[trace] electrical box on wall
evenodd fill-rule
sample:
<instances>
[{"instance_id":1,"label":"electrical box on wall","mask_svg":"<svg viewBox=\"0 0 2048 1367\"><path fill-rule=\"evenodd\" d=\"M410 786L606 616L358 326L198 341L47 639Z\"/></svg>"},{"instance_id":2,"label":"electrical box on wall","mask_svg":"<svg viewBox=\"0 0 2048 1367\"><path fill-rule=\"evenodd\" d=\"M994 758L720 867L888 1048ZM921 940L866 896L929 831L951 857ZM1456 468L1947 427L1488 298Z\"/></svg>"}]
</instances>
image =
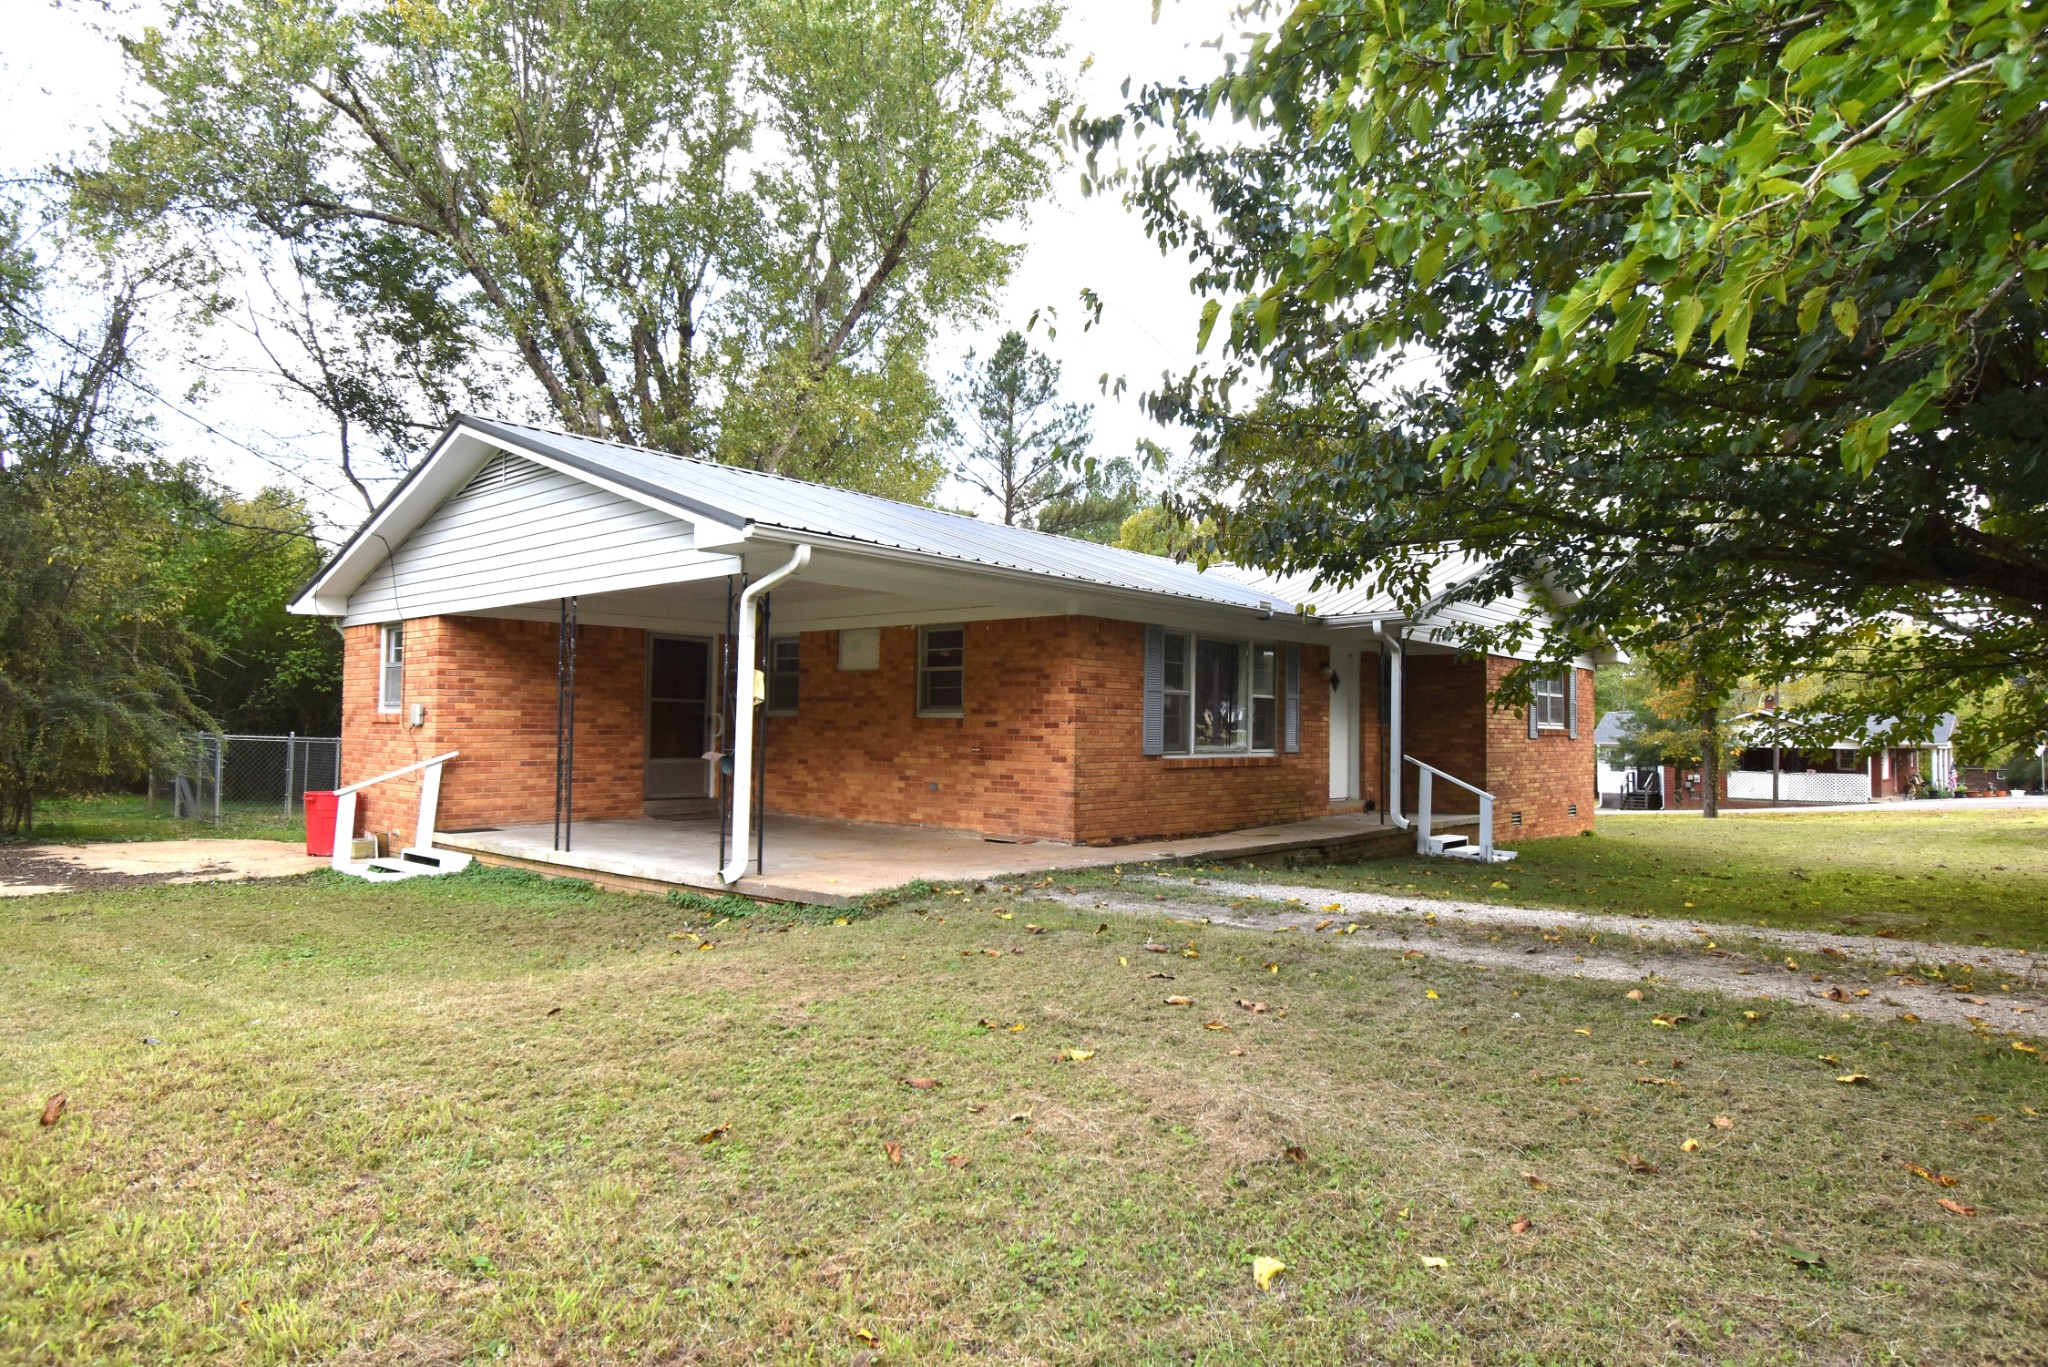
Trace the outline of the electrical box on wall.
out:
<instances>
[{"instance_id":1,"label":"electrical box on wall","mask_svg":"<svg viewBox=\"0 0 2048 1367\"><path fill-rule=\"evenodd\" d=\"M879 669L880 641L880 628L843 629L838 632L839 670L847 672L870 671Z\"/></svg>"},{"instance_id":2,"label":"electrical box on wall","mask_svg":"<svg viewBox=\"0 0 2048 1367\"><path fill-rule=\"evenodd\" d=\"M408 709L408 719L411 726L417 727L423 725L425 717L424 703L413 702Z\"/></svg>"}]
</instances>

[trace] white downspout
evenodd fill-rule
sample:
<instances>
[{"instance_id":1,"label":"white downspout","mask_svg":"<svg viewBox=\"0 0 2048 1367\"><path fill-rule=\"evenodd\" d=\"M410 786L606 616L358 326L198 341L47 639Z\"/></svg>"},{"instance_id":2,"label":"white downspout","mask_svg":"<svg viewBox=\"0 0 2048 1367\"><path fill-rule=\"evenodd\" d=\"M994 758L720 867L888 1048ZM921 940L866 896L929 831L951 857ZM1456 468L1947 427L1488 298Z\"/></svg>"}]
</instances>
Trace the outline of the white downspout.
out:
<instances>
[{"instance_id":1,"label":"white downspout","mask_svg":"<svg viewBox=\"0 0 2048 1367\"><path fill-rule=\"evenodd\" d=\"M1380 621L1373 622L1374 634L1390 653L1388 741L1388 793L1385 806L1387 814L1399 829L1409 829L1410 823L1402 814L1403 746L1403 708L1405 651L1397 632L1384 632Z\"/></svg>"},{"instance_id":2,"label":"white downspout","mask_svg":"<svg viewBox=\"0 0 2048 1367\"><path fill-rule=\"evenodd\" d=\"M734 710L735 746L732 794L732 844L728 862L718 875L722 884L730 886L744 875L752 842L751 828L753 776L756 755L754 709L760 705L760 672L755 666L758 650L758 598L781 581L799 573L811 562L812 546L799 543L788 563L756 580L744 590L739 601Z\"/></svg>"}]
</instances>

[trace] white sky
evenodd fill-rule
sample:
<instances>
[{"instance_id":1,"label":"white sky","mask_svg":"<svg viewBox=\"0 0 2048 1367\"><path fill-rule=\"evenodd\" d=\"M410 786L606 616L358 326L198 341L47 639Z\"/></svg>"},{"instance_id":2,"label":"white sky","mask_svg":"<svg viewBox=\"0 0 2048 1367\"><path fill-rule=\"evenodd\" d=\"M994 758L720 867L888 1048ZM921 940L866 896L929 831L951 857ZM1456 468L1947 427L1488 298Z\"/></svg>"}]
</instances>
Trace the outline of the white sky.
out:
<instances>
[{"instance_id":1,"label":"white sky","mask_svg":"<svg viewBox=\"0 0 2048 1367\"><path fill-rule=\"evenodd\" d=\"M1189 293L1187 263L1162 255L1117 201L1081 195L1078 164L1060 175L1053 199L1039 206L1025 233L1027 252L1001 299L998 322L978 331L943 334L932 358L935 375L948 378L971 347L986 353L1007 326L1022 327L1035 309L1057 310L1057 339L1036 331L1032 341L1062 365L1066 397L1095 405L1095 453L1102 458L1131 454L1142 436L1182 450L1182 435L1156 426L1139 409L1136 396L1166 372L1182 372L1195 360L1193 337L1202 300ZM7 0L0 7L0 171L24 171L82 147L118 112L124 72L115 32L133 32L162 12L157 0L115 0L111 15L92 0ZM1093 58L1075 89L1084 106L1105 110L1121 102L1121 84L1214 74L1223 62L1212 41L1236 30L1229 17L1236 0L1164 0L1157 25L1151 19L1152 0L1069 0L1068 38L1077 58ZM284 412L269 390L230 390L188 403L179 397L191 378L166 361L152 377L192 417L161 409L160 430L172 453L202 462L226 483L246 489L277 480L277 469L200 427L195 417L265 452L323 458L329 450L312 415ZM1101 324L1084 332L1080 290L1093 288L1105 302ZM345 525L359 517L359 505L321 499L326 515ZM1098 386L1104 374L1130 381L1122 398L1107 397Z\"/></svg>"}]
</instances>

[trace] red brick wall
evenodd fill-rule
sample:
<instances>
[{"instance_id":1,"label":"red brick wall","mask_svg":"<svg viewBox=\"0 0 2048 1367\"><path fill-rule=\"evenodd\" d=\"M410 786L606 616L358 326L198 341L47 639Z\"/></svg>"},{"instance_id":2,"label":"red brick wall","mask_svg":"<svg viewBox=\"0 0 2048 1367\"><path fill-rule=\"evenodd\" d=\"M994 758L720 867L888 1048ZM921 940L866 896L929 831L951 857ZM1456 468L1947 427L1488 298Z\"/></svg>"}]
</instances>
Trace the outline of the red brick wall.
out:
<instances>
[{"instance_id":1,"label":"red brick wall","mask_svg":"<svg viewBox=\"0 0 2048 1367\"><path fill-rule=\"evenodd\" d=\"M1579 834L1592 828L1597 804L1592 670L1576 670L1578 738L1572 739L1567 729L1545 730L1533 741L1528 737L1526 709L1518 707L1503 711L1487 710L1487 788L1496 795L1495 840L1501 843ZM1488 690L1494 689L1517 662L1500 657L1489 657L1485 664ZM1510 825L1517 811L1523 816L1520 828Z\"/></svg>"},{"instance_id":2,"label":"red brick wall","mask_svg":"<svg viewBox=\"0 0 2048 1367\"><path fill-rule=\"evenodd\" d=\"M554 623L440 616L406 622L405 712L380 714L376 709L379 629L369 625L346 629L342 781L351 782L453 749L462 754L444 770L437 826L451 830L551 820L554 800L557 628ZM641 809L644 732L645 633L636 629L583 626L578 641L575 817L581 820L638 815ZM417 781L408 777L369 789L359 796L360 831L399 831L409 842L417 813ZM405 724L415 702L426 707L423 726Z\"/></svg>"},{"instance_id":3,"label":"red brick wall","mask_svg":"<svg viewBox=\"0 0 2048 1367\"><path fill-rule=\"evenodd\" d=\"M1074 840L1074 644L1079 618L1047 617L966 624L963 717L919 717L916 706L917 628L883 628L879 670L839 672L837 632L805 633L801 639L798 715L770 717L765 797L771 810L833 818L961 828L996 834Z\"/></svg>"},{"instance_id":4,"label":"red brick wall","mask_svg":"<svg viewBox=\"0 0 2048 1367\"><path fill-rule=\"evenodd\" d=\"M1488 669L1479 658L1442 654L1409 654L1403 662L1405 685L1402 715L1402 742L1406 754L1475 785L1487 787L1488 743L1491 732ZM1434 813L1477 813L1477 798L1454 785L1437 781L1433 786ZM1414 814L1419 802L1419 773L1415 766L1403 763L1403 812Z\"/></svg>"},{"instance_id":5,"label":"red brick wall","mask_svg":"<svg viewBox=\"0 0 2048 1367\"><path fill-rule=\"evenodd\" d=\"M1078 668L1075 693L1079 702L1077 838L1090 844L1222 831L1246 826L1307 819L1328 812L1329 689L1324 677L1325 647L1302 646L1299 752L1272 756L1174 758L1142 755L1143 626L1099 619L1076 619Z\"/></svg>"},{"instance_id":6,"label":"red brick wall","mask_svg":"<svg viewBox=\"0 0 2048 1367\"><path fill-rule=\"evenodd\" d=\"M1495 838L1500 843L1575 834L1592 828L1596 809L1592 671L1577 670L1579 734L1574 740L1566 729L1547 730L1530 740L1525 707L1495 710L1491 694L1517 662L1500 656L1410 655L1404 664L1407 683L1403 720L1406 753L1495 794ZM1435 813L1477 813L1477 797L1438 780L1432 798ZM1414 813L1418 803L1418 774L1413 765L1405 765L1403 811ZM1519 827L1512 824L1516 812L1523 816Z\"/></svg>"}]
</instances>

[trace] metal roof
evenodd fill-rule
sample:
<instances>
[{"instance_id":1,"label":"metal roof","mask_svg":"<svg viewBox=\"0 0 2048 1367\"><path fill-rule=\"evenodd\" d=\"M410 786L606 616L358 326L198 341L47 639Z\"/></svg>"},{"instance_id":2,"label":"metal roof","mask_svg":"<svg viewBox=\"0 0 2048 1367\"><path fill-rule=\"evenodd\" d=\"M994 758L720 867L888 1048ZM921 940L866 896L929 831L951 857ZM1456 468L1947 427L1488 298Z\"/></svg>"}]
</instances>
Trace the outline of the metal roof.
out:
<instances>
[{"instance_id":1,"label":"metal roof","mask_svg":"<svg viewBox=\"0 0 2048 1367\"><path fill-rule=\"evenodd\" d=\"M1221 572L1205 572L1173 560L1043 532L981 521L975 518L763 472L520 424L464 415L456 421L480 433L689 507L705 509L793 536L820 536L938 558L1111 588L1255 610L1293 613L1293 599Z\"/></svg>"},{"instance_id":2,"label":"metal roof","mask_svg":"<svg viewBox=\"0 0 2048 1367\"><path fill-rule=\"evenodd\" d=\"M1286 574L1276 574L1245 566L1229 564L1216 566L1214 571L1238 580L1259 591L1292 604L1312 605L1317 616L1327 621L1354 618L1398 618L1407 615L1394 592L1376 589L1366 582L1317 585L1318 571L1307 570ZM1432 566L1428 574L1426 602L1437 600L1484 568L1482 560L1465 552L1454 552Z\"/></svg>"},{"instance_id":3,"label":"metal roof","mask_svg":"<svg viewBox=\"0 0 2048 1367\"><path fill-rule=\"evenodd\" d=\"M1594 731L1593 739L1596 747L1614 746L1623 743L1634 729L1634 713L1630 710L1611 710L1600 717Z\"/></svg>"}]
</instances>

